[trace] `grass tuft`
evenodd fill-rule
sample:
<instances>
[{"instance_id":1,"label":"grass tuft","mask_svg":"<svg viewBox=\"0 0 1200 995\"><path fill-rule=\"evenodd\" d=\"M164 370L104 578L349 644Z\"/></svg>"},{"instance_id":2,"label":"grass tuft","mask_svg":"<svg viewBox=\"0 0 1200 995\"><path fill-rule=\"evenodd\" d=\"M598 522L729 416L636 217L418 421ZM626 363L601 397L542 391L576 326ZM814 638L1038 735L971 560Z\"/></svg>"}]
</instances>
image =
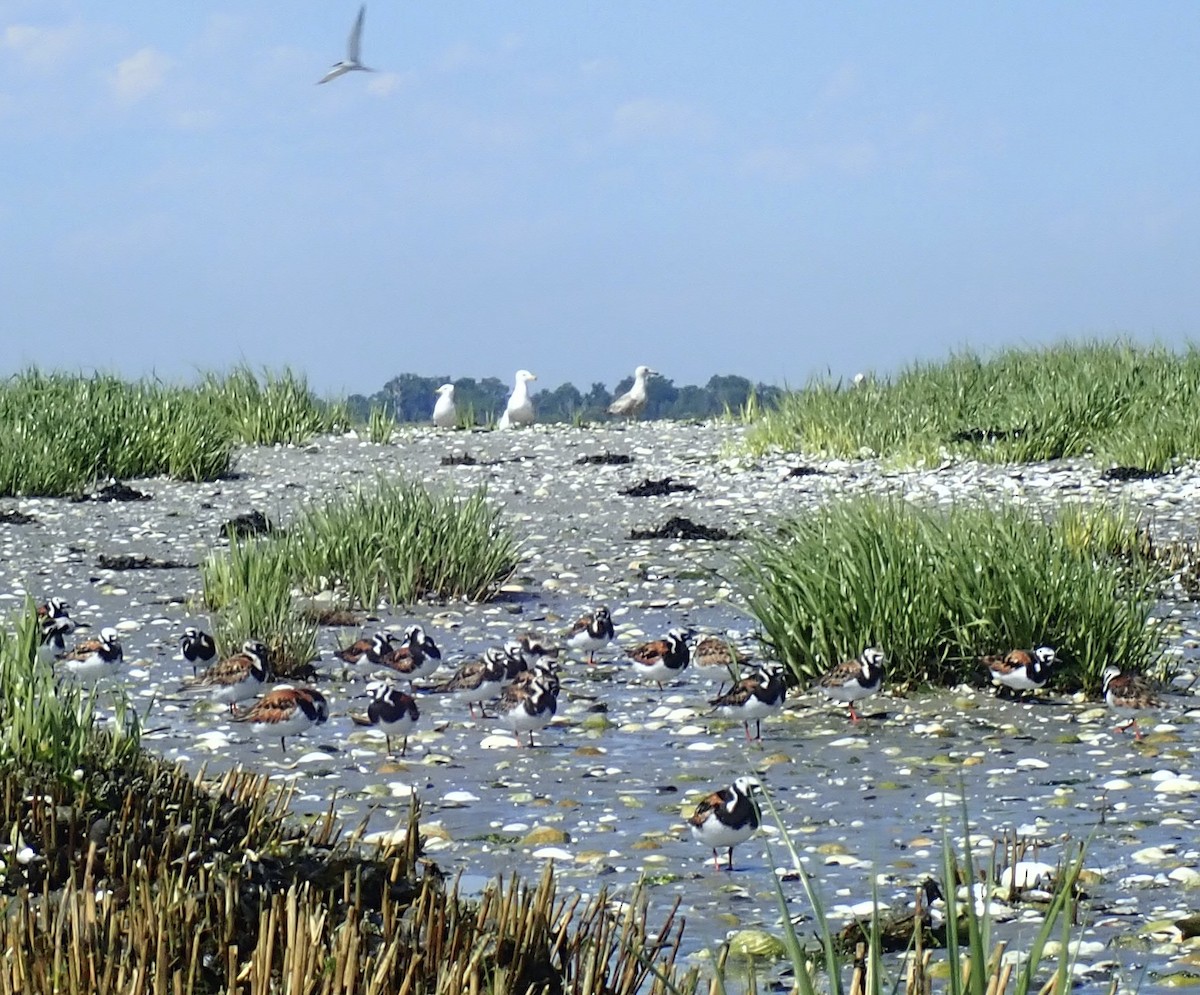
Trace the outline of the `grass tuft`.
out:
<instances>
[{"instance_id":1,"label":"grass tuft","mask_svg":"<svg viewBox=\"0 0 1200 995\"><path fill-rule=\"evenodd\" d=\"M1049 523L1016 508L957 507L945 512L919 509L899 500L865 498L831 504L758 537L743 562L750 606L762 626L768 642L799 678L813 678L838 661L859 655L865 646L879 646L888 654L888 683L953 683L973 679L980 655L1043 645L1055 646L1063 665L1054 682L1095 692L1108 665L1142 673L1160 654L1159 637L1148 621L1164 571L1142 554L1140 540L1127 514L1096 509L1069 512Z\"/></svg>"},{"instance_id":2,"label":"grass tuft","mask_svg":"<svg viewBox=\"0 0 1200 995\"><path fill-rule=\"evenodd\" d=\"M1001 351L986 359L970 352L954 355L946 362L913 364L891 380L867 378L855 386L824 379L783 397L776 406L763 412L747 441L756 452L777 448L841 457L875 456L910 464L935 463L949 456L991 462L1030 462L1091 455L1098 463L1166 472L1187 460L1200 458L1200 423L1191 415L1195 397L1200 393L1200 349L1193 347L1181 353L1120 343L1090 342Z\"/></svg>"}]
</instances>

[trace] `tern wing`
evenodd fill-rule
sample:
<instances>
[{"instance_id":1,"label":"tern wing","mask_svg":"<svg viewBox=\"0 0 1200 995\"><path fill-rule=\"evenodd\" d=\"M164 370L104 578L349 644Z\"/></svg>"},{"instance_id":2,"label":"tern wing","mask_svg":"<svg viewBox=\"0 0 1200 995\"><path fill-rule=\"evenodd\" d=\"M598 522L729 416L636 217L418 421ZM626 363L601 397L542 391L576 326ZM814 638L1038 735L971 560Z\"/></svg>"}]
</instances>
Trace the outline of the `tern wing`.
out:
<instances>
[{"instance_id":1,"label":"tern wing","mask_svg":"<svg viewBox=\"0 0 1200 995\"><path fill-rule=\"evenodd\" d=\"M353 63L360 63L360 48L361 36L365 14L365 2L361 7L348 39L347 52L347 61Z\"/></svg>"}]
</instances>

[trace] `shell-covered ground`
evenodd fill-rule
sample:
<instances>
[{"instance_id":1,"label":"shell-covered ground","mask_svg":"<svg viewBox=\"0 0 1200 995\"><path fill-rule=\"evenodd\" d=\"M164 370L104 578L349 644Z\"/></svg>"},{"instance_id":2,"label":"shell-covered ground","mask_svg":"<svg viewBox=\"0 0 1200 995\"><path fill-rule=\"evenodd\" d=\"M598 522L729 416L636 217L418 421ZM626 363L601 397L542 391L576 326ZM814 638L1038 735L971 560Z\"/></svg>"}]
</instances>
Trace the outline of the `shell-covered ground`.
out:
<instances>
[{"instance_id":1,"label":"shell-covered ground","mask_svg":"<svg viewBox=\"0 0 1200 995\"><path fill-rule=\"evenodd\" d=\"M76 617L120 630L127 663L121 679L146 709L146 746L195 770L240 764L298 784L300 812L325 811L331 799L349 829L366 820L367 834L401 831L412 792L422 798L428 851L447 873L462 872L468 890L503 872L536 876L545 860L555 860L562 886L590 893L604 885L619 898L645 875L656 914L682 895L687 956L702 956L731 931L760 926L779 932L774 878L789 862L775 822L735 850L735 872L714 871L710 852L691 839L685 820L700 796L746 773L757 775L838 923L869 905L873 884L891 910L903 909L921 878L938 871L944 832L962 849L964 799L977 861L990 864L992 843L1016 838L1029 845L1024 860L1056 865L1087 842L1085 883L1076 972L1085 984L1105 984L1113 972L1145 991L1200 970L1170 924L1195 912L1199 893L1200 731L1191 697L1181 695L1148 721L1145 741L1117 731L1102 703L1044 695L1025 703L966 687L901 699L885 692L862 703L863 722L852 724L845 708L797 691L783 714L763 721L764 742L747 744L741 725L714 720L708 705L724 675L691 669L665 690L633 681L620 650L680 625L753 645L737 561L750 552L745 540L634 540L629 535L679 516L741 536L836 495L893 492L936 505L966 498L1050 506L1080 499L1130 504L1164 537L1194 534L1200 502L1200 473L1188 468L1162 480L1113 482L1085 462L1010 468L962 464L921 471L892 471L872 461L807 462L795 456L746 457L738 426L652 423L618 428L541 427L511 432L404 431L386 446L348 437L319 439L308 447L245 450L233 479L198 485L155 479L128 482L151 500L107 503L38 499L4 502L33 520L0 524L0 596L15 610L26 594L67 598ZM99 557L130 554L194 565L221 544L221 523L255 509L282 525L304 504L371 483L381 474L469 492L483 483L521 543L522 564L493 603L403 606L379 612L359 629L322 629L316 684L332 706L329 722L287 743L260 739L180 683L192 671L178 652L178 635L189 623L207 628L197 568L102 570ZM600 603L612 609L618 638L593 667L577 657L564 663L559 713L533 749L517 747L509 732L444 696L420 694L421 719L404 758L387 753L382 735L351 723L371 671L342 664L331 652L365 632L420 622L444 651L443 672L522 630L555 636L581 612ZM1162 604L1160 624L1184 686L1195 676L1196 614L1190 601ZM1041 924L1037 902L1013 901L995 909L1011 951L1025 950ZM619 492L647 479L667 479L696 488L663 496L626 497ZM812 930L801 885L788 873L782 883L801 932ZM618 466L579 463L601 454L631 457Z\"/></svg>"}]
</instances>

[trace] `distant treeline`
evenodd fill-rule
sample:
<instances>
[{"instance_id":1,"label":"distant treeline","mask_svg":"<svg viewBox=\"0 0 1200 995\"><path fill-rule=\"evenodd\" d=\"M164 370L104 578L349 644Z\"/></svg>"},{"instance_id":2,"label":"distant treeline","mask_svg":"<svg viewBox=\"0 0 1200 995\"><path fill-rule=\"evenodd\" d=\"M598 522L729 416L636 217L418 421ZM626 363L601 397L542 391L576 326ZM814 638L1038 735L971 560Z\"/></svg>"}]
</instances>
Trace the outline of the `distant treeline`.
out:
<instances>
[{"instance_id":1,"label":"distant treeline","mask_svg":"<svg viewBox=\"0 0 1200 995\"><path fill-rule=\"evenodd\" d=\"M427 377L414 374L401 374L388 381L381 390L369 396L351 395L346 401L349 415L356 420L365 421L374 408L391 414L399 422L429 421L436 398L434 392L442 383L451 382L455 385L455 403L461 415L473 411L475 423L486 424L497 419L503 410L512 388L510 383L491 377L477 381L471 377L454 380L439 376ZM648 382L648 401L642 417L650 419L705 419L741 410L752 395L760 406L773 406L782 392L780 388L754 383L742 376L716 375L703 387L694 385L676 386L671 379L653 376ZM608 419L607 408L614 398L630 389L633 377L626 377L610 392L603 383L593 383L585 394L570 383L532 394L538 420L542 422L570 422Z\"/></svg>"}]
</instances>

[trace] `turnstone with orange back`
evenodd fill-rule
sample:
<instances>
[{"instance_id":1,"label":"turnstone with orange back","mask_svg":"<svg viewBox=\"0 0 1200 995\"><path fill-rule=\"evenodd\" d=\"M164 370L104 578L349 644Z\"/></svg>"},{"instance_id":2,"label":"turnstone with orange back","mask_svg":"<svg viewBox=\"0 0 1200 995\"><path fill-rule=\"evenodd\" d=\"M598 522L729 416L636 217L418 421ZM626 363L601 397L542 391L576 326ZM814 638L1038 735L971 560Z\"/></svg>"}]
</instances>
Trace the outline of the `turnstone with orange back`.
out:
<instances>
[{"instance_id":1,"label":"turnstone with orange back","mask_svg":"<svg viewBox=\"0 0 1200 995\"><path fill-rule=\"evenodd\" d=\"M405 643L380 660L380 664L412 680L421 679L431 676L441 664L441 652L432 638L418 625L411 625L405 632Z\"/></svg>"},{"instance_id":2,"label":"turnstone with orange back","mask_svg":"<svg viewBox=\"0 0 1200 995\"><path fill-rule=\"evenodd\" d=\"M498 715L501 723L513 730L518 746L524 746L521 737L522 732L529 732L529 746L533 747L533 732L544 728L550 724L556 711L559 686L557 678L550 674L536 673L529 682L515 683L506 687L500 699Z\"/></svg>"},{"instance_id":3,"label":"turnstone with orange back","mask_svg":"<svg viewBox=\"0 0 1200 995\"><path fill-rule=\"evenodd\" d=\"M334 656L346 663L357 664L365 662L375 665L380 664L385 657L390 656L394 649L395 638L391 632L380 631L370 636L362 636L351 644L334 652Z\"/></svg>"},{"instance_id":4,"label":"turnstone with orange back","mask_svg":"<svg viewBox=\"0 0 1200 995\"><path fill-rule=\"evenodd\" d=\"M575 651L588 653L588 663L593 665L595 652L603 650L616 635L609 610L606 606L599 606L592 611L583 615L572 624L565 634L564 641L567 647Z\"/></svg>"},{"instance_id":5,"label":"turnstone with orange back","mask_svg":"<svg viewBox=\"0 0 1200 995\"><path fill-rule=\"evenodd\" d=\"M286 751L286 737L302 733L328 720L328 703L321 693L311 688L299 688L281 685L264 695L245 711L236 710L232 721L250 723L252 731L261 736L279 736L282 751Z\"/></svg>"},{"instance_id":6,"label":"turnstone with orange back","mask_svg":"<svg viewBox=\"0 0 1200 995\"><path fill-rule=\"evenodd\" d=\"M452 677L433 688L435 693L451 693L458 701L468 703L471 716L475 717L475 704L479 703L481 716L486 717L484 703L499 695L507 676L509 659L504 650L497 647L489 647L479 659L472 660L460 666Z\"/></svg>"},{"instance_id":7,"label":"turnstone with orange back","mask_svg":"<svg viewBox=\"0 0 1200 995\"><path fill-rule=\"evenodd\" d=\"M752 777L738 777L731 786L713 792L699 803L689 821L691 832L696 839L712 849L715 869L720 870L717 848L728 847L728 870L733 871L733 847L749 838L759 826L759 815L750 793L757 783Z\"/></svg>"},{"instance_id":8,"label":"turnstone with orange back","mask_svg":"<svg viewBox=\"0 0 1200 995\"><path fill-rule=\"evenodd\" d=\"M983 661L993 679L998 685L1017 691L1031 691L1044 687L1051 675L1053 666L1058 662L1055 650L1047 646L1042 646L1030 651L1021 649L1010 651L1002 657L984 656Z\"/></svg>"},{"instance_id":9,"label":"turnstone with orange back","mask_svg":"<svg viewBox=\"0 0 1200 995\"><path fill-rule=\"evenodd\" d=\"M772 660L763 663L749 676L737 682L731 690L709 702L721 717L741 720L744 726L746 739L750 740L749 721L753 720L756 724L756 739L761 740L761 719L781 710L786 696L785 670L781 662Z\"/></svg>"},{"instance_id":10,"label":"turnstone with orange back","mask_svg":"<svg viewBox=\"0 0 1200 995\"><path fill-rule=\"evenodd\" d=\"M217 649L215 641L212 635L194 626L188 626L183 632L180 638L180 646L183 657L191 666L195 678L198 666L202 665L206 667L212 664L217 656Z\"/></svg>"},{"instance_id":11,"label":"turnstone with orange back","mask_svg":"<svg viewBox=\"0 0 1200 995\"><path fill-rule=\"evenodd\" d=\"M860 720L854 708L854 702L874 694L880 690L884 675L885 655L877 648L866 648L859 659L848 660L833 667L815 683L816 688L831 699L848 703L852 722L856 723Z\"/></svg>"},{"instance_id":12,"label":"turnstone with orange back","mask_svg":"<svg viewBox=\"0 0 1200 995\"><path fill-rule=\"evenodd\" d=\"M392 751L391 737L403 736L401 756L406 756L407 740L419 718L419 709L414 698L389 681L373 681L367 685L366 692L373 698L365 714L352 713L351 718L357 725L375 727L384 733L389 755Z\"/></svg>"},{"instance_id":13,"label":"turnstone with orange back","mask_svg":"<svg viewBox=\"0 0 1200 995\"><path fill-rule=\"evenodd\" d=\"M230 705L230 712L234 712L236 703L254 698L270 678L269 651L261 641L248 640L243 643L241 651L214 664L197 677L184 682L184 689L208 689L211 701Z\"/></svg>"},{"instance_id":14,"label":"turnstone with orange back","mask_svg":"<svg viewBox=\"0 0 1200 995\"><path fill-rule=\"evenodd\" d=\"M63 669L81 683L90 684L114 675L123 662L123 652L117 629L106 627L101 630L98 638L80 641L70 651L60 658L59 663Z\"/></svg>"},{"instance_id":15,"label":"turnstone with orange back","mask_svg":"<svg viewBox=\"0 0 1200 995\"><path fill-rule=\"evenodd\" d=\"M1103 673L1103 688L1105 700L1117 715L1131 720L1124 725L1118 725L1115 729L1122 732L1132 726L1137 740L1141 740L1143 735L1137 723L1139 716L1148 714L1162 707L1162 702L1152 684L1144 677L1138 674L1122 674L1117 666L1109 666Z\"/></svg>"},{"instance_id":16,"label":"turnstone with orange back","mask_svg":"<svg viewBox=\"0 0 1200 995\"><path fill-rule=\"evenodd\" d=\"M630 659L632 672L639 678L656 682L662 691L664 682L679 677L690 661L690 650L687 643L688 633L686 629L676 628L669 631L665 638L654 640L638 645L627 651L626 656Z\"/></svg>"}]
</instances>

